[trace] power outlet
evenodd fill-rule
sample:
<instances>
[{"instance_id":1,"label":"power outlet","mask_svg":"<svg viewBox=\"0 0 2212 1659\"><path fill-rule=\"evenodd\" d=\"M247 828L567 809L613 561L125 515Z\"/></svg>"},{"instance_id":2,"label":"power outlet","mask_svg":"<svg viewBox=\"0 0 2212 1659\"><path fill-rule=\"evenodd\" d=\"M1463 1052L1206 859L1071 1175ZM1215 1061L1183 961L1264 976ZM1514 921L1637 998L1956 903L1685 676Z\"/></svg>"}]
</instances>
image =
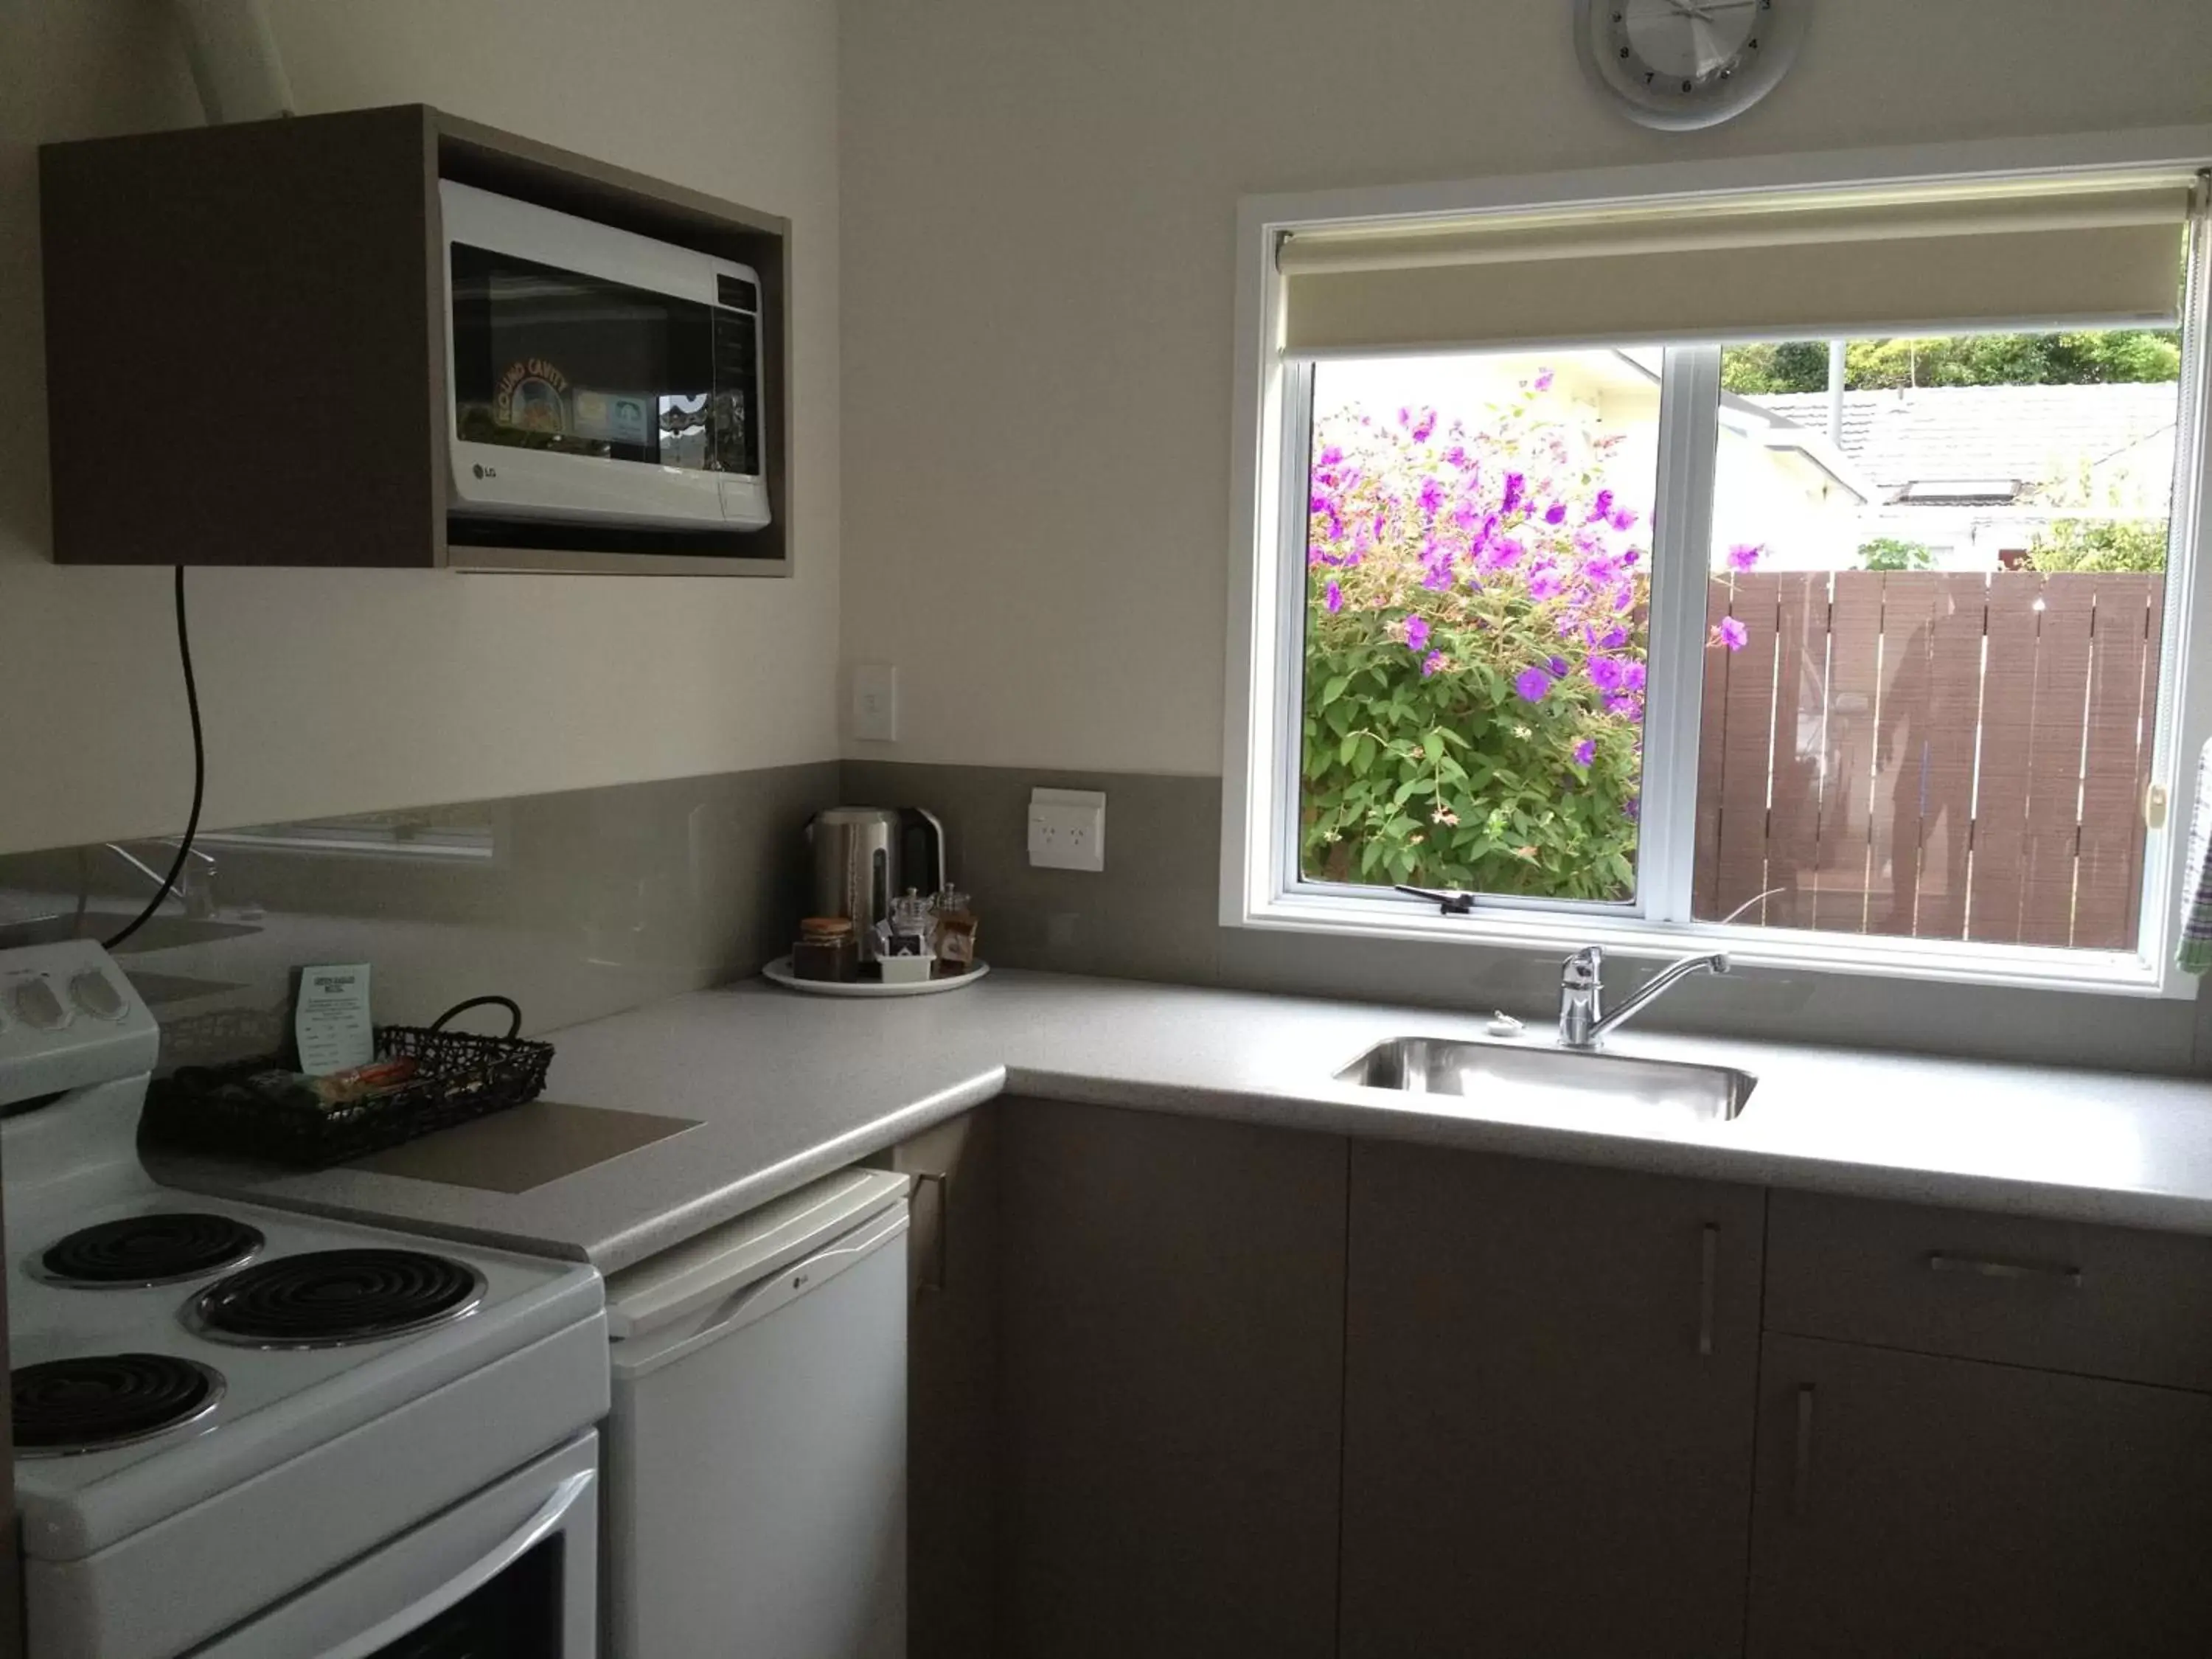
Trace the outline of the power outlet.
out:
<instances>
[{"instance_id":1,"label":"power outlet","mask_svg":"<svg viewBox=\"0 0 2212 1659\"><path fill-rule=\"evenodd\" d=\"M1099 791L1034 788L1029 811L1027 843L1030 860L1032 866L1103 872L1105 795Z\"/></svg>"}]
</instances>

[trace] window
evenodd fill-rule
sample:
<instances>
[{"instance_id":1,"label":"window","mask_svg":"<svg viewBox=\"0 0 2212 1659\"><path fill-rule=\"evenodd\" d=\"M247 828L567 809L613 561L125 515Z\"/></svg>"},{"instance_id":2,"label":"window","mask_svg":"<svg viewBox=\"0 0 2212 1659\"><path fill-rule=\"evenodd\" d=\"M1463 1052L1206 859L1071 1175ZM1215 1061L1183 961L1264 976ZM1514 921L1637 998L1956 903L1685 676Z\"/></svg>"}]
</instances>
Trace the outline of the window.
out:
<instances>
[{"instance_id":1,"label":"window","mask_svg":"<svg viewBox=\"0 0 2212 1659\"><path fill-rule=\"evenodd\" d=\"M2173 168L2151 174L1944 186L1579 215L1504 215L1275 231L1274 338L1255 477L1277 471L1255 548L1252 734L1232 795L1227 920L1265 925L1668 948L1721 936L1747 959L2017 982L2171 989L2162 960L2179 841L2157 808L2184 778L2179 638L2194 606L2203 270L2182 269L2200 217Z\"/></svg>"}]
</instances>

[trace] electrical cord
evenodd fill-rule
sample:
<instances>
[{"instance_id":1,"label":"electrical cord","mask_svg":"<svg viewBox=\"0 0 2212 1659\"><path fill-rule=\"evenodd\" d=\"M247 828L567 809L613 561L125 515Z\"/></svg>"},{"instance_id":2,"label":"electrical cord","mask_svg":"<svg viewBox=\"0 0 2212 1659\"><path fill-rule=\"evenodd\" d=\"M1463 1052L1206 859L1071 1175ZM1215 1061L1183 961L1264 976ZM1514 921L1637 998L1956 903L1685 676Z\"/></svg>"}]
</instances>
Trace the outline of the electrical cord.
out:
<instances>
[{"instance_id":1,"label":"electrical cord","mask_svg":"<svg viewBox=\"0 0 2212 1659\"><path fill-rule=\"evenodd\" d=\"M176 890L186 862L191 854L204 802L205 775L204 738L190 643L185 588L185 568L180 565L174 568L174 609L178 649L190 720L193 752L193 787L188 820L173 861L158 890L135 919L103 941L104 948L112 951L141 929Z\"/></svg>"}]
</instances>

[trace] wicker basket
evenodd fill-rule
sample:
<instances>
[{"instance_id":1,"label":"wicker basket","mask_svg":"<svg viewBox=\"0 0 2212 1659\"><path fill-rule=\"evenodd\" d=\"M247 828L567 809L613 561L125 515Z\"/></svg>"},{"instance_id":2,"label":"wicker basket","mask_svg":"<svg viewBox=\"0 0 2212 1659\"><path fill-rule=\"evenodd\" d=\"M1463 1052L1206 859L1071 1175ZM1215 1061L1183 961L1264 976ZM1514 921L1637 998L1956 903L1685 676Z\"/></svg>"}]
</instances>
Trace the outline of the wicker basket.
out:
<instances>
[{"instance_id":1,"label":"wicker basket","mask_svg":"<svg viewBox=\"0 0 2212 1659\"><path fill-rule=\"evenodd\" d=\"M313 1168L325 1168L409 1141L427 1133L527 1102L541 1093L554 1051L550 1042L520 1039L520 1010L506 997L478 997L450 1008L428 1027L381 1025L374 1034L378 1059L412 1058L419 1069L408 1083L363 1100L329 1105L271 1100L242 1086L255 1073L287 1066L283 1056L270 1056L209 1067L185 1067L150 1085L144 1117L149 1135L164 1146ZM445 1030L446 1024L462 1012L483 1005L505 1007L512 1021L507 1036L490 1037Z\"/></svg>"}]
</instances>

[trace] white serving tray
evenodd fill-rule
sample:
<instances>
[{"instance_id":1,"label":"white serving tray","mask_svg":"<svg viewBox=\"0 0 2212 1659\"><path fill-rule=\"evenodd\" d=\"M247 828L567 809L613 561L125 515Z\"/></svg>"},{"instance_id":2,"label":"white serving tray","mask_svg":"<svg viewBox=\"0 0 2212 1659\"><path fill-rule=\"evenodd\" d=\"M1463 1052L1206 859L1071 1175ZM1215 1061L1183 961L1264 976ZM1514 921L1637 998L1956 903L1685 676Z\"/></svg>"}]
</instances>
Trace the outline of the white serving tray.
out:
<instances>
[{"instance_id":1,"label":"white serving tray","mask_svg":"<svg viewBox=\"0 0 2212 1659\"><path fill-rule=\"evenodd\" d=\"M988 963L976 960L963 975L901 984L888 984L875 981L836 981L799 979L793 972L788 955L767 963L761 971L764 977L789 989L808 994L851 998L895 998L938 994L962 989L988 975Z\"/></svg>"}]
</instances>

